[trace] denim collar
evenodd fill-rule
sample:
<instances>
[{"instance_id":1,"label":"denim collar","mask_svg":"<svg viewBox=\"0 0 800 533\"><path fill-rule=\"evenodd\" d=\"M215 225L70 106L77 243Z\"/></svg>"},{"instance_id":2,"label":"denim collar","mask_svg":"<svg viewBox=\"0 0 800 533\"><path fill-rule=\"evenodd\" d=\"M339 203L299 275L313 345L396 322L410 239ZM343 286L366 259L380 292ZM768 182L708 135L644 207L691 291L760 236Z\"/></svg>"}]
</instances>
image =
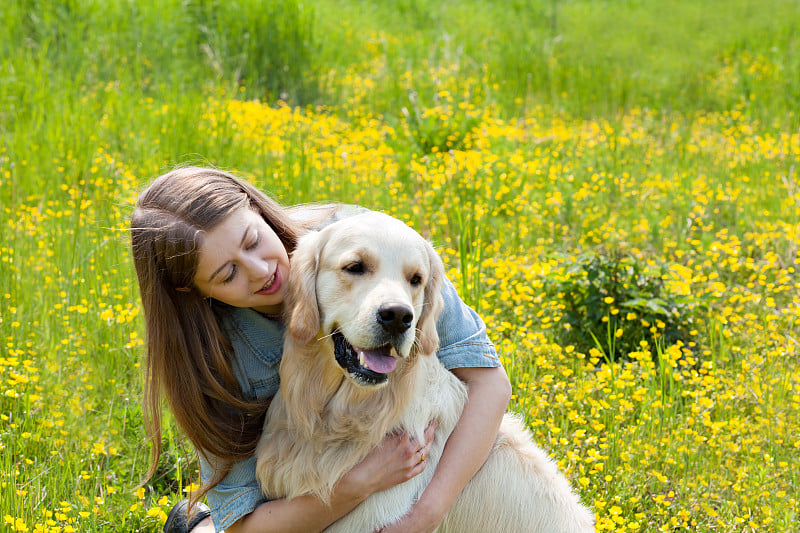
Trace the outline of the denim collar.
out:
<instances>
[{"instance_id":1,"label":"denim collar","mask_svg":"<svg viewBox=\"0 0 800 533\"><path fill-rule=\"evenodd\" d=\"M282 354L283 338L285 327L281 322L267 317L250 308L238 308L214 300L214 305L218 315L221 319L223 327L237 357L241 357L247 355L241 351L248 352L266 364L273 365L279 362Z\"/></svg>"}]
</instances>

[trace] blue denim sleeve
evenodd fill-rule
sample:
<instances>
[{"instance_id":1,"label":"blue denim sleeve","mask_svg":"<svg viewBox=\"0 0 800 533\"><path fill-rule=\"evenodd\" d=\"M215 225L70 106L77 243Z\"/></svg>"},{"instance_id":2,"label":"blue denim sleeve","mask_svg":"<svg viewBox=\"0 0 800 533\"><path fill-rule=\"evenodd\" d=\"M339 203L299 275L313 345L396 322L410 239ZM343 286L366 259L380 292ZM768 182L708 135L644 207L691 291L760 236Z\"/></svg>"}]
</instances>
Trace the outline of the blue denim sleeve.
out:
<instances>
[{"instance_id":1,"label":"blue denim sleeve","mask_svg":"<svg viewBox=\"0 0 800 533\"><path fill-rule=\"evenodd\" d=\"M444 302L444 309L437 322L437 329L440 339L440 347L437 353L437 357L448 370L461 367L496 367L501 365L494 346L488 337L485 324L478 314L461 300L451 282L445 279L442 295Z\"/></svg>"},{"instance_id":2,"label":"blue denim sleeve","mask_svg":"<svg viewBox=\"0 0 800 533\"><path fill-rule=\"evenodd\" d=\"M211 515L216 531L221 531L227 528L244 516L253 512L258 505L266 501L257 482L255 473L256 461L255 457L251 457L235 463L232 469L224 479L207 493L207 501L211 510ZM203 482L207 482L214 474L214 467L200 453L200 471Z\"/></svg>"}]
</instances>

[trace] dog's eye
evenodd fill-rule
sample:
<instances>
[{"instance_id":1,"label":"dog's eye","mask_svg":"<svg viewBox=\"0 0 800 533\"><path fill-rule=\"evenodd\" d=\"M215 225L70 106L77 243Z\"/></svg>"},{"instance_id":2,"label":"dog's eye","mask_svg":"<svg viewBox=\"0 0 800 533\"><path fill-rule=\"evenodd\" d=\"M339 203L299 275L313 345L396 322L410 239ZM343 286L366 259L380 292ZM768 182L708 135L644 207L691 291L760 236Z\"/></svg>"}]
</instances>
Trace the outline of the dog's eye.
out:
<instances>
[{"instance_id":1,"label":"dog's eye","mask_svg":"<svg viewBox=\"0 0 800 533\"><path fill-rule=\"evenodd\" d=\"M419 274L415 274L409 279L409 283L413 286L417 286L421 284L422 282L422 278Z\"/></svg>"},{"instance_id":2,"label":"dog's eye","mask_svg":"<svg viewBox=\"0 0 800 533\"><path fill-rule=\"evenodd\" d=\"M364 269L364 265L361 261L350 263L344 266L343 270L351 274L363 274L365 270Z\"/></svg>"}]
</instances>

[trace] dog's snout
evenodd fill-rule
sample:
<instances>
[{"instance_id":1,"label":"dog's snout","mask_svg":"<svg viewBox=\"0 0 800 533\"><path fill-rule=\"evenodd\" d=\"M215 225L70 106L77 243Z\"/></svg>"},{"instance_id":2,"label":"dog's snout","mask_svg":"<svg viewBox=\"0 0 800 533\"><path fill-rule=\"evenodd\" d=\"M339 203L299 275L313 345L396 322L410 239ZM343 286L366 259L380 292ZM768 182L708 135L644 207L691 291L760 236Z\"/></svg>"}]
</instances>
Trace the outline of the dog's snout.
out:
<instances>
[{"instance_id":1,"label":"dog's snout","mask_svg":"<svg viewBox=\"0 0 800 533\"><path fill-rule=\"evenodd\" d=\"M413 313L412 309L404 305L396 304L382 306L377 312L377 321L386 331L392 334L404 333L411 325L413 320Z\"/></svg>"}]
</instances>

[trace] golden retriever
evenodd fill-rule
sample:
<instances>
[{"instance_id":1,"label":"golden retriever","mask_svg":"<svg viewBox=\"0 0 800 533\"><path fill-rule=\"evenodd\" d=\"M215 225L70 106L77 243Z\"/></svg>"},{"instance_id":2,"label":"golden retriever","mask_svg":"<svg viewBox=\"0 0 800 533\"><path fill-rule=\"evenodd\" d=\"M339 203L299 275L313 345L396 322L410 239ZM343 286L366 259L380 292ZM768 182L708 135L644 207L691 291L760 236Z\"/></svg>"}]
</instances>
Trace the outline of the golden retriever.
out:
<instances>
[{"instance_id":1,"label":"golden retriever","mask_svg":"<svg viewBox=\"0 0 800 533\"><path fill-rule=\"evenodd\" d=\"M370 533L403 517L432 477L447 438L458 421L467 395L464 384L438 362L436 319L442 309L443 262L425 239L401 221L380 213L370 212L343 219L301 239L293 255L287 300L288 324L280 372L281 387L271 404L257 453L257 477L267 499L313 494L326 501L336 481L377 446L389 431L404 431L421 441L428 422L436 418L439 423L426 468L421 474L384 492L376 493L330 527L328 531ZM460 495L437 532L559 532L593 532L593 515L581 503L551 459L533 443L530 435L516 416L506 414L490 457Z\"/></svg>"}]
</instances>

